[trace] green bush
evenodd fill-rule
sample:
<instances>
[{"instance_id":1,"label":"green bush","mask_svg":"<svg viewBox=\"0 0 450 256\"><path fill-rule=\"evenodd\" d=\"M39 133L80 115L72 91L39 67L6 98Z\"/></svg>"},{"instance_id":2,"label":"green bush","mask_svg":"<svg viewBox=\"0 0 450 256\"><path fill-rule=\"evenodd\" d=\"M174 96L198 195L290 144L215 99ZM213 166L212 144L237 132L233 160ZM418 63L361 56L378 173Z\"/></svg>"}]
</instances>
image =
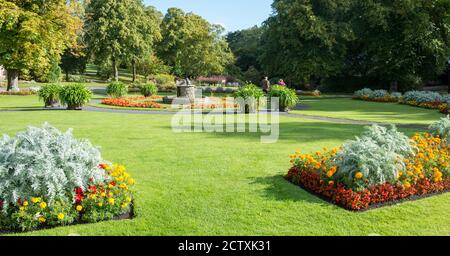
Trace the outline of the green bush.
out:
<instances>
[{"instance_id":1,"label":"green bush","mask_svg":"<svg viewBox=\"0 0 450 256\"><path fill-rule=\"evenodd\" d=\"M106 87L106 91L108 95L114 98L120 98L126 96L128 92L128 86L124 84L121 82L112 82Z\"/></svg>"},{"instance_id":2,"label":"green bush","mask_svg":"<svg viewBox=\"0 0 450 256\"><path fill-rule=\"evenodd\" d=\"M399 172L404 171L405 169L404 159L409 156L414 154L414 148L410 139L405 135L397 131L394 125L389 129L375 125L368 128L366 132L360 137L346 143L332 161L338 166L335 176L337 180L354 189L359 190L378 184L389 182L394 184L398 179ZM357 173L361 173L365 179L356 178Z\"/></svg>"},{"instance_id":3,"label":"green bush","mask_svg":"<svg viewBox=\"0 0 450 256\"><path fill-rule=\"evenodd\" d=\"M70 84L63 87L62 88L59 95L60 101L63 104L67 106L67 108L72 110L75 109L79 109L84 105L89 102L92 96L92 93L85 85L76 83L74 84Z\"/></svg>"},{"instance_id":4,"label":"green bush","mask_svg":"<svg viewBox=\"0 0 450 256\"><path fill-rule=\"evenodd\" d=\"M42 88L38 91L38 95L40 99L44 101L45 107L49 107L55 105L59 100L59 95L62 89L61 85L57 84L50 84L40 87Z\"/></svg>"},{"instance_id":5,"label":"green bush","mask_svg":"<svg viewBox=\"0 0 450 256\"><path fill-rule=\"evenodd\" d=\"M258 109L260 101L260 100L264 95L263 91L260 88L253 84L247 84L234 93L235 98L237 98L238 103L240 106L242 112L249 113L254 112ZM239 102L243 100L246 102Z\"/></svg>"},{"instance_id":6,"label":"green bush","mask_svg":"<svg viewBox=\"0 0 450 256\"><path fill-rule=\"evenodd\" d=\"M158 89L156 85L153 83L148 83L144 85L143 84L140 88L140 91L143 96L148 97L154 95L156 95L158 93Z\"/></svg>"},{"instance_id":7,"label":"green bush","mask_svg":"<svg viewBox=\"0 0 450 256\"><path fill-rule=\"evenodd\" d=\"M156 84L159 90L162 91L171 91L176 89L175 77L173 75L167 74L156 74L158 75L153 75L151 78Z\"/></svg>"},{"instance_id":8,"label":"green bush","mask_svg":"<svg viewBox=\"0 0 450 256\"><path fill-rule=\"evenodd\" d=\"M270 90L268 94L270 98L279 98L279 107L281 111L284 111L289 108L297 105L299 101L299 97L297 95L295 90L287 88L288 87L282 86L273 86Z\"/></svg>"}]
</instances>

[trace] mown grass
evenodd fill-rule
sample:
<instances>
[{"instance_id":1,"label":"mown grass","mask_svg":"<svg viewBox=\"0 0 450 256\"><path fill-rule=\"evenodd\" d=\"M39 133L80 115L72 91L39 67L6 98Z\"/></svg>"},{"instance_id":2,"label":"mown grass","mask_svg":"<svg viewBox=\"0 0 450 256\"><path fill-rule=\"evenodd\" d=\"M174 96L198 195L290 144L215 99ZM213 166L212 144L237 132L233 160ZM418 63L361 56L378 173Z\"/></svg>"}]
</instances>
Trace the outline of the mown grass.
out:
<instances>
[{"instance_id":1,"label":"mown grass","mask_svg":"<svg viewBox=\"0 0 450 256\"><path fill-rule=\"evenodd\" d=\"M304 108L300 110L292 110L291 113L295 113L307 115L341 118L377 122L382 122L404 124L429 124L445 116L437 110L424 109L407 105L403 105L395 103L383 103L354 100L349 97L341 98L343 97L322 96L324 97L301 97L301 102L300 106Z\"/></svg>"},{"instance_id":2,"label":"mown grass","mask_svg":"<svg viewBox=\"0 0 450 256\"><path fill-rule=\"evenodd\" d=\"M344 141L352 138L364 129L360 125L339 124L284 117L280 118L280 137L278 142L273 144L261 144L259 133L174 133L170 127L171 116L161 115L143 115L87 112L83 111L36 111L0 112L0 134L13 135L30 125L39 126L45 121L62 130L74 127L74 134L80 138L88 138L94 144L100 146L105 159L124 164L136 180L136 218L132 220L114 221L93 224L63 227L27 233L23 235L66 235L70 234L91 235L364 235L450 235L450 195L448 194L361 213L350 212L325 202L284 180L283 176L289 167L288 155L297 150L308 152L339 145ZM4 97L0 97L0 105L9 108L19 105L24 106L24 98L12 97L5 104ZM401 129L410 135L415 131ZM30 105L35 101L30 97Z\"/></svg>"}]
</instances>

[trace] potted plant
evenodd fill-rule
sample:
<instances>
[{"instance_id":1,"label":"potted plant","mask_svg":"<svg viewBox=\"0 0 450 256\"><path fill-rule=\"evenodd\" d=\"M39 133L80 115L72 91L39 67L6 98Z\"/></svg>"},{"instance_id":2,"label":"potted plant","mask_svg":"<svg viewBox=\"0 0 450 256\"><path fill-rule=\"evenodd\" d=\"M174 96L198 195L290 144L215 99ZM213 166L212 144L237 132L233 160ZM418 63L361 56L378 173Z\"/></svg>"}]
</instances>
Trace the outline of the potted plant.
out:
<instances>
[{"instance_id":1,"label":"potted plant","mask_svg":"<svg viewBox=\"0 0 450 256\"><path fill-rule=\"evenodd\" d=\"M128 86L124 84L121 82L112 82L106 87L106 91L109 96L115 98L121 98L127 95L128 91Z\"/></svg>"},{"instance_id":2,"label":"potted plant","mask_svg":"<svg viewBox=\"0 0 450 256\"><path fill-rule=\"evenodd\" d=\"M42 86L40 90L39 88L38 94L39 98L44 101L45 107L53 107L58 103L59 99L59 95L62 87L58 84L49 84Z\"/></svg>"},{"instance_id":3,"label":"potted plant","mask_svg":"<svg viewBox=\"0 0 450 256\"><path fill-rule=\"evenodd\" d=\"M70 84L63 87L62 88L59 95L60 101L63 104L67 106L67 109L72 110L78 110L82 108L82 106L89 102L92 96L92 93L85 85L76 83L74 84Z\"/></svg>"},{"instance_id":4,"label":"potted plant","mask_svg":"<svg viewBox=\"0 0 450 256\"><path fill-rule=\"evenodd\" d=\"M284 86L273 86L269 92L268 94L270 98L276 97L279 98L279 111L283 112L288 111L290 107L293 107L297 105L299 101L299 99L295 91Z\"/></svg>"},{"instance_id":5,"label":"potted plant","mask_svg":"<svg viewBox=\"0 0 450 256\"><path fill-rule=\"evenodd\" d=\"M149 96L156 95L158 93L158 89L156 85L157 84L152 83L148 83L146 84L141 86L140 89L141 94L146 97L151 97Z\"/></svg>"},{"instance_id":6,"label":"potted plant","mask_svg":"<svg viewBox=\"0 0 450 256\"><path fill-rule=\"evenodd\" d=\"M259 106L259 102L260 100L264 95L263 91L260 88L253 84L247 84L234 93L235 98L237 98L242 112L246 113L252 113L256 112ZM239 101L243 101L244 102L239 102Z\"/></svg>"}]
</instances>

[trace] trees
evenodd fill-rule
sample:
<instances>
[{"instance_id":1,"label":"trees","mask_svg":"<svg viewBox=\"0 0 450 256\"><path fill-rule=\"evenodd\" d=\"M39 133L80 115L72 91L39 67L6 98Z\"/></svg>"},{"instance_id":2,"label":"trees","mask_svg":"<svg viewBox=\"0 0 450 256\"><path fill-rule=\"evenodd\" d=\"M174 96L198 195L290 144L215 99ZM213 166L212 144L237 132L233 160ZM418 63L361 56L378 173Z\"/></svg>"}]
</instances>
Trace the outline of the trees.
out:
<instances>
[{"instance_id":1,"label":"trees","mask_svg":"<svg viewBox=\"0 0 450 256\"><path fill-rule=\"evenodd\" d=\"M294 83L322 82L325 77L331 80L343 80L346 87L353 79L357 83L368 82L372 85L383 87L390 84L393 91L398 85L409 85L428 79L433 79L445 69L445 62L449 59L450 45L449 21L450 13L450 2L446 0L409 0L399 1L377 0L366 1L334 0L275 0L273 4L274 15L267 20L263 27L264 32L261 38L261 50L260 61L263 68L273 76L281 76Z\"/></svg>"},{"instance_id":2,"label":"trees","mask_svg":"<svg viewBox=\"0 0 450 256\"><path fill-rule=\"evenodd\" d=\"M255 26L254 27L229 33L227 34L226 38L230 48L236 57L236 64L241 70L243 72L247 71L252 66L260 71L260 64L258 58L260 51L259 45L263 31L261 27Z\"/></svg>"},{"instance_id":3,"label":"trees","mask_svg":"<svg viewBox=\"0 0 450 256\"><path fill-rule=\"evenodd\" d=\"M199 76L219 73L223 72L228 63L232 62L233 56L229 49L228 45L222 35L224 29L219 26L210 24L200 16L190 13L185 14L182 10L175 8L170 8L165 16L161 25L161 31L162 39L158 46L158 56L162 59L172 68L172 72L178 76L195 77Z\"/></svg>"},{"instance_id":4,"label":"trees","mask_svg":"<svg viewBox=\"0 0 450 256\"><path fill-rule=\"evenodd\" d=\"M323 0L312 1L308 0L275 0L273 4L275 14L266 21L263 28L264 32L261 38L262 50L260 60L264 69L273 76L285 77L288 81L296 83L308 83L323 77L338 73L344 61L346 50L346 42L353 38L349 25L345 22L349 1Z\"/></svg>"},{"instance_id":5,"label":"trees","mask_svg":"<svg viewBox=\"0 0 450 256\"><path fill-rule=\"evenodd\" d=\"M70 5L67 5L65 0L53 0L49 1L35 0L26 1L12 0L0 0L0 63L7 69L8 79L7 90L18 90L18 79L20 72L25 72L31 70L49 70L54 63L58 63L65 48L76 44L76 33L81 27L81 22L79 18L71 15Z\"/></svg>"},{"instance_id":6,"label":"trees","mask_svg":"<svg viewBox=\"0 0 450 256\"><path fill-rule=\"evenodd\" d=\"M97 64L111 63L115 80L118 81L119 75L118 70L118 66L121 61L131 62L134 71L137 59L148 53L150 51L154 41L158 36L158 22L152 19L156 16L148 14L154 10L149 9L145 10L141 0L97 0L88 2L86 7L85 36L89 54L92 56Z\"/></svg>"},{"instance_id":7,"label":"trees","mask_svg":"<svg viewBox=\"0 0 450 256\"><path fill-rule=\"evenodd\" d=\"M137 73L137 66L138 62L148 61L154 53L153 50L153 46L155 42L161 40L160 28L160 24L162 20L162 14L153 7L149 6L138 10L144 12L134 12L133 14L140 20L135 22L137 31L134 34L130 47L126 56L132 66L133 82L135 82Z\"/></svg>"},{"instance_id":8,"label":"trees","mask_svg":"<svg viewBox=\"0 0 450 256\"><path fill-rule=\"evenodd\" d=\"M64 53L61 58L60 68L64 71L66 77L66 81L69 81L69 74L75 72L84 73L85 69L86 69L87 59L84 53L81 48L77 47L73 47L75 48L68 48Z\"/></svg>"},{"instance_id":9,"label":"trees","mask_svg":"<svg viewBox=\"0 0 450 256\"><path fill-rule=\"evenodd\" d=\"M388 1L376 0L378 1L355 1L352 5L351 11L352 15L351 21L356 37L354 44L358 46L359 63L363 60L361 64L357 64L364 73L358 74L372 78L379 78L386 83L390 83L391 90L396 90L398 83L405 84L411 84L413 80L420 82L425 79L432 79L444 71L446 62L449 58L450 48L449 20L450 10L450 2L441 0L422 0ZM354 58L349 63L355 66Z\"/></svg>"}]
</instances>

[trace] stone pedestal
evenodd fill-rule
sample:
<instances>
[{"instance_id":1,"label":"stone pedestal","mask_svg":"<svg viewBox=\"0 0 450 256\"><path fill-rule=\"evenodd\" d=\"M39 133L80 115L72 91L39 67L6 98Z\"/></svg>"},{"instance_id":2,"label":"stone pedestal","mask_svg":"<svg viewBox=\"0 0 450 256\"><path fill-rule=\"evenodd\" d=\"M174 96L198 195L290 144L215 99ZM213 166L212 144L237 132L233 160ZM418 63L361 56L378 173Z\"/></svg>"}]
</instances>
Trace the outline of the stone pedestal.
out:
<instances>
[{"instance_id":1,"label":"stone pedestal","mask_svg":"<svg viewBox=\"0 0 450 256\"><path fill-rule=\"evenodd\" d=\"M180 98L186 98L193 102L195 101L195 86L193 85L180 85L178 86L177 87L177 97Z\"/></svg>"}]
</instances>

